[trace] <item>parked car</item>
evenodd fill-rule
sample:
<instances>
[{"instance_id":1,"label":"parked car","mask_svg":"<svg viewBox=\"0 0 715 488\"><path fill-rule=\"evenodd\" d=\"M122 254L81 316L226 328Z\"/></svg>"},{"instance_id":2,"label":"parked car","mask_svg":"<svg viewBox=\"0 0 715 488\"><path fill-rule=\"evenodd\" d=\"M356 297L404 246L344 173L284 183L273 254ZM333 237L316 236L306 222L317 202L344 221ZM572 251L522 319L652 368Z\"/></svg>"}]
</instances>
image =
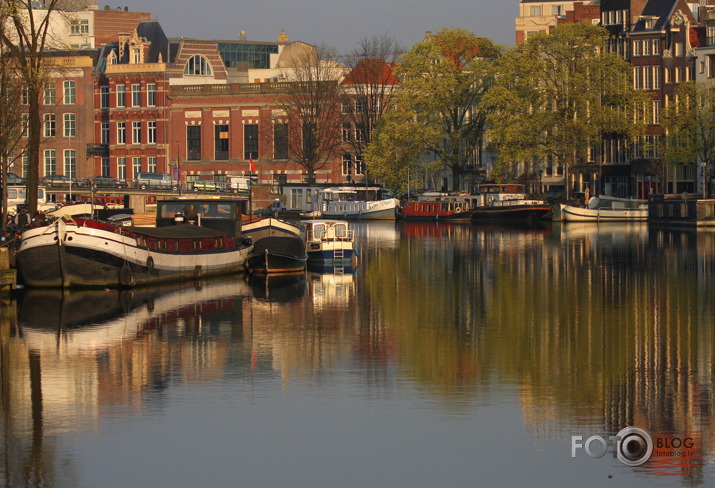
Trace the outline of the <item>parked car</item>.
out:
<instances>
[{"instance_id":1,"label":"parked car","mask_svg":"<svg viewBox=\"0 0 715 488\"><path fill-rule=\"evenodd\" d=\"M178 190L178 182L168 174L146 172L137 173L134 183L136 188L143 189L151 188L154 189L171 189L175 191Z\"/></svg>"},{"instance_id":2,"label":"parked car","mask_svg":"<svg viewBox=\"0 0 715 488\"><path fill-rule=\"evenodd\" d=\"M123 188L127 186L125 182L116 178L109 176L97 176L88 178L88 184L93 184L97 188Z\"/></svg>"},{"instance_id":3,"label":"parked car","mask_svg":"<svg viewBox=\"0 0 715 488\"><path fill-rule=\"evenodd\" d=\"M12 172L8 172L7 175L7 181L9 186L16 185L26 185L26 178L21 177L16 174ZM2 182L2 178L0 174L0 185Z\"/></svg>"},{"instance_id":4,"label":"parked car","mask_svg":"<svg viewBox=\"0 0 715 488\"><path fill-rule=\"evenodd\" d=\"M192 183L192 187L194 191L219 191L223 189L223 186L219 183L215 181L211 180L205 180L199 179L201 180L194 180Z\"/></svg>"},{"instance_id":5,"label":"parked car","mask_svg":"<svg viewBox=\"0 0 715 488\"><path fill-rule=\"evenodd\" d=\"M75 178L72 178L66 175L58 175L54 174L52 175L48 175L40 179L40 183L48 187L70 187L70 185L74 187L85 187L86 185L84 181L80 181Z\"/></svg>"}]
</instances>

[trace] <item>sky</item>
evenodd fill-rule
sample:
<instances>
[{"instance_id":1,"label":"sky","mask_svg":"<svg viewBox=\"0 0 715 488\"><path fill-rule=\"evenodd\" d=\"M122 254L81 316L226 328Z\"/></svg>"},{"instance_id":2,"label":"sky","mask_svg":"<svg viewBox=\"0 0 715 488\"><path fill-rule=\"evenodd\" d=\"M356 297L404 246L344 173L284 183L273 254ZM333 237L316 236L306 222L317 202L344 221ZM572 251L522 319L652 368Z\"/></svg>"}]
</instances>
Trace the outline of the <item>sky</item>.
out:
<instances>
[{"instance_id":1,"label":"sky","mask_svg":"<svg viewBox=\"0 0 715 488\"><path fill-rule=\"evenodd\" d=\"M427 31L437 32L445 27L462 28L510 48L515 42L515 20L519 10L519 0L312 0L257 0L241 2L234 0L124 0L110 4L112 8L128 6L131 11L151 12L152 18L159 21L168 37L183 37L212 40L223 39L237 39L241 30L246 31L248 40L274 42L283 28L291 41L301 41L316 45L325 44L335 47L339 53L345 53L357 48L361 39L386 34L394 38L407 48L422 40ZM97 0L100 9L107 4Z\"/></svg>"}]
</instances>

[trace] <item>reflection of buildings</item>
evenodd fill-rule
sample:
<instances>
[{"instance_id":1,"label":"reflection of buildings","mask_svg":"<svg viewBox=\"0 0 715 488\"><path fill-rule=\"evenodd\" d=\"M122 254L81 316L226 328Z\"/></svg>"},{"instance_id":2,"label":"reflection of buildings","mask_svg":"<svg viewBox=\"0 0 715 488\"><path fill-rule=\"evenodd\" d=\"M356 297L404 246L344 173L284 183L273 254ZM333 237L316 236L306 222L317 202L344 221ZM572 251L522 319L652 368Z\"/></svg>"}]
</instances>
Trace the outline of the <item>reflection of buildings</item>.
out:
<instances>
[{"instance_id":1,"label":"reflection of buildings","mask_svg":"<svg viewBox=\"0 0 715 488\"><path fill-rule=\"evenodd\" d=\"M504 375L520 381L525 422L539 432L563 431L567 433L612 434L629 425L642 426L655 437L695 437L695 445L684 458L656 456L640 470L653 475L678 475L692 484L702 484L702 466L712 450L709 433L714 423L715 406L711 397L714 338L712 326L715 316L711 280L715 257L712 236L702 233L673 233L630 227L593 226L589 229L563 226L562 244L551 253L535 251L533 258L542 262L510 283L508 292L503 287L493 290L489 318L500 327L489 335L502 339L521 354L501 357L501 352L491 353L491 360L499 363ZM525 301L517 317L508 304ZM507 266L499 272L505 275L518 274Z\"/></svg>"}]
</instances>

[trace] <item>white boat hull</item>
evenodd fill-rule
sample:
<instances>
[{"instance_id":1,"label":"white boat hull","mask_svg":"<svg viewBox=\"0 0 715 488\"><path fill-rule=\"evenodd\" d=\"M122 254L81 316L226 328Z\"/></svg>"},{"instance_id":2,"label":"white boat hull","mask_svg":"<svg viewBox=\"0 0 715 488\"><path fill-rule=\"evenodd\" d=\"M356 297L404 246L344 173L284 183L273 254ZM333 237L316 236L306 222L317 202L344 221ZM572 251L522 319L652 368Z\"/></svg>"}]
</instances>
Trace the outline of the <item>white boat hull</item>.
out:
<instances>
[{"instance_id":1,"label":"white boat hull","mask_svg":"<svg viewBox=\"0 0 715 488\"><path fill-rule=\"evenodd\" d=\"M64 288L83 287L127 287L158 282L197 279L207 276L240 272L244 270L245 262L252 246L226 250L185 252L148 249L140 246L136 238L106 230L69 224L60 219L52 225L25 231L17 256L18 269L24 284L33 287L60 287Z\"/></svg>"},{"instance_id":2,"label":"white boat hull","mask_svg":"<svg viewBox=\"0 0 715 488\"><path fill-rule=\"evenodd\" d=\"M372 220L393 220L397 218L399 207L399 200L390 197L390 199L371 201L337 201L323 202L321 213L323 219L349 219Z\"/></svg>"},{"instance_id":3,"label":"white boat hull","mask_svg":"<svg viewBox=\"0 0 715 488\"><path fill-rule=\"evenodd\" d=\"M561 220L569 222L599 222L636 221L647 221L648 217L648 212L647 208L606 209L607 208L593 209L577 207L565 204L561 204Z\"/></svg>"}]
</instances>

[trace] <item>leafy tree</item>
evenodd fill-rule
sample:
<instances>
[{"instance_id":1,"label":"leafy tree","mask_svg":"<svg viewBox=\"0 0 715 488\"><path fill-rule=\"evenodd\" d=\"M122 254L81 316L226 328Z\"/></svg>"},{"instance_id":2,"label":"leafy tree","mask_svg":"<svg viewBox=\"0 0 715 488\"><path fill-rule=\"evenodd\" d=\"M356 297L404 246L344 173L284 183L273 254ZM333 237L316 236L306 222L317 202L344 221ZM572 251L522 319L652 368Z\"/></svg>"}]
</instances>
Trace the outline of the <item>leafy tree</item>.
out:
<instances>
[{"instance_id":1,"label":"leafy tree","mask_svg":"<svg viewBox=\"0 0 715 488\"><path fill-rule=\"evenodd\" d=\"M578 163L590 161L590 154L605 136L629 139L644 131L644 121L634 123L634 111L645 102L647 95L632 88L630 65L616 53L607 53L604 46L609 34L604 28L585 22L560 25L552 33L534 34L524 43L510 50L497 63L496 83L483 98L489 112L489 134L498 147L499 155L496 171L504 173L514 170L514 165L524 162L552 160L566 169L566 180L568 183L568 170Z\"/></svg>"},{"instance_id":2,"label":"leafy tree","mask_svg":"<svg viewBox=\"0 0 715 488\"><path fill-rule=\"evenodd\" d=\"M469 184L465 176L480 165L479 158L487 112L482 109L481 100L493 81L493 61L501 55L502 49L487 39L478 37L464 30L446 28L416 45L400 59L398 70L401 86L393 104L393 109L380 125L377 136L372 139L375 143L367 152L370 171L382 174L405 172L405 166L422 166L420 161L428 158L434 160L433 169L451 169L455 179L463 186Z\"/></svg>"},{"instance_id":3,"label":"leafy tree","mask_svg":"<svg viewBox=\"0 0 715 488\"><path fill-rule=\"evenodd\" d=\"M295 55L283 75L288 81L282 85L283 92L277 99L282 112L287 116L289 134L287 140L288 158L298 163L306 170L309 184L315 182L315 173L327 165L334 158L341 144L340 131L340 93L337 85L345 69L336 61L336 51L332 48L321 44L314 49L306 49Z\"/></svg>"},{"instance_id":4,"label":"leafy tree","mask_svg":"<svg viewBox=\"0 0 715 488\"><path fill-rule=\"evenodd\" d=\"M712 162L715 158L715 84L712 80L703 82L688 82L680 84L676 89L674 100L665 107L661 116L661 124L666 134L663 152L663 172L665 177L669 165L680 163Z\"/></svg>"}]
</instances>

